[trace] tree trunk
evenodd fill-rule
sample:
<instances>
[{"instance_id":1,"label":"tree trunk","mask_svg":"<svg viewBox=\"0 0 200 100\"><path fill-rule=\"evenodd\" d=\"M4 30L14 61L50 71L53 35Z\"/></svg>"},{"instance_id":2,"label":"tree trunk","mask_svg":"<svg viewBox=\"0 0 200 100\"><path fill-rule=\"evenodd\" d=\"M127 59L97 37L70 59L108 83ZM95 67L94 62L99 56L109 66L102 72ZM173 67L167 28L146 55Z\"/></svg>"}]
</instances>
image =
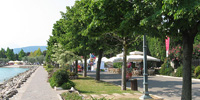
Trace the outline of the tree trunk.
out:
<instances>
[{"instance_id":1,"label":"tree trunk","mask_svg":"<svg viewBox=\"0 0 200 100\"><path fill-rule=\"evenodd\" d=\"M87 77L87 56L84 56L84 63L85 61L84 65L83 76L83 77Z\"/></svg>"},{"instance_id":2,"label":"tree trunk","mask_svg":"<svg viewBox=\"0 0 200 100\"><path fill-rule=\"evenodd\" d=\"M123 62L122 71L122 75L121 88L122 90L126 90L126 66L127 68L126 60L127 48L126 44L126 40L124 37L123 48Z\"/></svg>"},{"instance_id":3,"label":"tree trunk","mask_svg":"<svg viewBox=\"0 0 200 100\"><path fill-rule=\"evenodd\" d=\"M75 63L75 73L78 74L78 60L76 60Z\"/></svg>"},{"instance_id":4,"label":"tree trunk","mask_svg":"<svg viewBox=\"0 0 200 100\"><path fill-rule=\"evenodd\" d=\"M183 78L182 93L181 100L192 100L192 88L191 73L191 63L192 59L193 45L195 35L193 35L190 33L185 32L184 34L183 32Z\"/></svg>"},{"instance_id":5,"label":"tree trunk","mask_svg":"<svg viewBox=\"0 0 200 100\"><path fill-rule=\"evenodd\" d=\"M103 49L100 49L99 52L98 60L97 65L96 76L96 80L99 81L100 79L100 71L101 61L103 53Z\"/></svg>"}]
</instances>

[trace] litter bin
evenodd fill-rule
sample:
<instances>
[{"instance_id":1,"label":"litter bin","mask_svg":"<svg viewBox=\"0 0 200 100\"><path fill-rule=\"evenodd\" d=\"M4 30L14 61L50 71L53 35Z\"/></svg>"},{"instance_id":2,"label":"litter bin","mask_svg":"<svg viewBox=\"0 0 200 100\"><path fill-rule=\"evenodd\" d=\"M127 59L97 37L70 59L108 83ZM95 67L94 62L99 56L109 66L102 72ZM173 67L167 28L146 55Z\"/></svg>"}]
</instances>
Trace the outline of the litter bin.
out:
<instances>
[{"instance_id":1,"label":"litter bin","mask_svg":"<svg viewBox=\"0 0 200 100\"><path fill-rule=\"evenodd\" d=\"M131 84L131 90L138 91L137 79L132 79L130 80Z\"/></svg>"}]
</instances>

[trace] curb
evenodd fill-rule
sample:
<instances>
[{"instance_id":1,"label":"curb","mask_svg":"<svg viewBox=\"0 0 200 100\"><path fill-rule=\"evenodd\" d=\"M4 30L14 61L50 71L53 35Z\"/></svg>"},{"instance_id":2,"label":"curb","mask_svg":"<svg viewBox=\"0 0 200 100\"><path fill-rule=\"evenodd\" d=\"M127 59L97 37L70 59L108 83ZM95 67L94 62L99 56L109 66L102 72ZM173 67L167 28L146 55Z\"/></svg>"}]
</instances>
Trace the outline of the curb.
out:
<instances>
[{"instance_id":1,"label":"curb","mask_svg":"<svg viewBox=\"0 0 200 100\"><path fill-rule=\"evenodd\" d=\"M182 77L176 77L172 76L160 75L154 75L157 76L166 77L170 78L183 79ZM196 81L200 82L200 79L196 79L192 78L192 81Z\"/></svg>"},{"instance_id":2,"label":"curb","mask_svg":"<svg viewBox=\"0 0 200 100\"><path fill-rule=\"evenodd\" d=\"M63 100L60 94L57 94L57 95L59 99L59 100Z\"/></svg>"},{"instance_id":3,"label":"curb","mask_svg":"<svg viewBox=\"0 0 200 100\"><path fill-rule=\"evenodd\" d=\"M164 100L164 98L153 94L148 94L153 96L159 99L159 100ZM121 85L115 84L114 83L110 83L111 84L121 87ZM140 91L138 90L139 92L143 93L143 91ZM130 87L126 87L126 88L131 89ZM106 82L106 83L109 83L109 82ZM105 82L104 80L103 82ZM157 100L157 99L154 99ZM102 80L101 80L102 81Z\"/></svg>"}]
</instances>

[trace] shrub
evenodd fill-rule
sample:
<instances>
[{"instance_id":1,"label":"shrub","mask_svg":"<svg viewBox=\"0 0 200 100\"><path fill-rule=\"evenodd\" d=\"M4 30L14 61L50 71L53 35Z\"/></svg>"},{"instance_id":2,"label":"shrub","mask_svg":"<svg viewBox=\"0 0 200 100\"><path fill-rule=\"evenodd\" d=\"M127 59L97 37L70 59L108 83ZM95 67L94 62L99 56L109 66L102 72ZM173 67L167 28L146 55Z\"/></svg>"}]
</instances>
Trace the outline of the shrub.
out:
<instances>
[{"instance_id":1,"label":"shrub","mask_svg":"<svg viewBox=\"0 0 200 100\"><path fill-rule=\"evenodd\" d=\"M195 77L199 78L198 77L200 78L200 66L197 66L195 69L194 73Z\"/></svg>"},{"instance_id":2,"label":"shrub","mask_svg":"<svg viewBox=\"0 0 200 100\"><path fill-rule=\"evenodd\" d=\"M71 72L70 71L69 76L75 76L78 75L74 72Z\"/></svg>"},{"instance_id":3,"label":"shrub","mask_svg":"<svg viewBox=\"0 0 200 100\"><path fill-rule=\"evenodd\" d=\"M113 63L113 67L116 68L122 68L122 64L124 63L121 62L115 62L117 63Z\"/></svg>"},{"instance_id":4,"label":"shrub","mask_svg":"<svg viewBox=\"0 0 200 100\"><path fill-rule=\"evenodd\" d=\"M48 68L46 69L48 73L51 73L52 72L54 68Z\"/></svg>"},{"instance_id":5,"label":"shrub","mask_svg":"<svg viewBox=\"0 0 200 100\"><path fill-rule=\"evenodd\" d=\"M195 68L197 67L193 66L192 67L192 73L195 73Z\"/></svg>"},{"instance_id":6,"label":"shrub","mask_svg":"<svg viewBox=\"0 0 200 100\"><path fill-rule=\"evenodd\" d=\"M61 85L63 86L60 86L64 89L70 89L70 88L75 86L74 82L70 81L67 82Z\"/></svg>"},{"instance_id":7,"label":"shrub","mask_svg":"<svg viewBox=\"0 0 200 100\"><path fill-rule=\"evenodd\" d=\"M60 69L58 70L54 73L53 74L51 78L49 80L51 87L58 86L58 87L62 85L64 83L69 81L69 77L67 71L63 70L64 69Z\"/></svg>"},{"instance_id":8,"label":"shrub","mask_svg":"<svg viewBox=\"0 0 200 100\"><path fill-rule=\"evenodd\" d=\"M182 77L182 72L183 66L181 64L181 66L177 68L177 70L175 74L176 77Z\"/></svg>"},{"instance_id":9,"label":"shrub","mask_svg":"<svg viewBox=\"0 0 200 100\"><path fill-rule=\"evenodd\" d=\"M160 74L165 75L171 75L173 73L173 69L170 65L168 60L167 62L167 58L164 63L161 65Z\"/></svg>"},{"instance_id":10,"label":"shrub","mask_svg":"<svg viewBox=\"0 0 200 100\"><path fill-rule=\"evenodd\" d=\"M50 79L49 77L49 82L51 87L54 88L52 87L56 86L56 84L52 76Z\"/></svg>"},{"instance_id":11,"label":"shrub","mask_svg":"<svg viewBox=\"0 0 200 100\"><path fill-rule=\"evenodd\" d=\"M47 63L46 68L54 68L54 66L49 64L48 65Z\"/></svg>"},{"instance_id":12,"label":"shrub","mask_svg":"<svg viewBox=\"0 0 200 100\"><path fill-rule=\"evenodd\" d=\"M66 100L82 100L82 96L78 95L80 94L75 93L71 93L65 92L66 93L62 93L61 96Z\"/></svg>"}]
</instances>

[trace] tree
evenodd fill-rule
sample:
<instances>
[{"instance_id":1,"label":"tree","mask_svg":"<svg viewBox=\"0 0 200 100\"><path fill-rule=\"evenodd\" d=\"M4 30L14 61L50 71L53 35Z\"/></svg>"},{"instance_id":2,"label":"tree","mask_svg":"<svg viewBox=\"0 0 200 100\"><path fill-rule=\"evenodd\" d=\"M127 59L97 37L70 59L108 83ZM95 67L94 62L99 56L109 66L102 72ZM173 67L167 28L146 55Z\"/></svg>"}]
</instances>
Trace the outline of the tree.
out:
<instances>
[{"instance_id":1,"label":"tree","mask_svg":"<svg viewBox=\"0 0 200 100\"><path fill-rule=\"evenodd\" d=\"M14 54L13 49L9 49L9 46L6 51L6 55L9 60L14 60Z\"/></svg>"},{"instance_id":2,"label":"tree","mask_svg":"<svg viewBox=\"0 0 200 100\"><path fill-rule=\"evenodd\" d=\"M14 60L19 60L19 55L18 54L14 54Z\"/></svg>"},{"instance_id":3,"label":"tree","mask_svg":"<svg viewBox=\"0 0 200 100\"><path fill-rule=\"evenodd\" d=\"M126 90L126 58L128 45L129 45L139 38L141 36L139 36L135 33L139 32L136 30L140 30L136 27L139 23L137 16L136 16L132 18L133 12L134 14L133 8L134 10L133 5L134 3L131 2L126 0L121 1L111 0L103 0L95 1L97 0L92 0L91 7L92 13L94 17L93 16L92 22L88 25L88 29L86 30L92 31L97 36L99 36L105 34L109 35L113 38L117 39L119 41L118 44L122 45L121 50L123 47L123 59L122 78L122 90ZM130 23L131 21L131 25Z\"/></svg>"},{"instance_id":4,"label":"tree","mask_svg":"<svg viewBox=\"0 0 200 100\"><path fill-rule=\"evenodd\" d=\"M84 2L76 1L75 5L72 8L68 7L67 8L67 13L62 13L63 18L59 21L61 21L60 24L61 26L57 28L62 28L60 29L64 30L63 35L64 38L61 38L59 39L62 45L64 45L67 50L71 51L77 55L82 56L83 56L84 60L84 65L83 76L86 77L87 75L87 57L88 57L91 50L92 43L94 43L92 39L85 34L84 34L83 30L88 26L86 26L87 22L82 20L81 14L85 13L81 10L86 10L83 8L87 8L89 6L83 4L85 4ZM90 3L90 0L87 1L86 0L84 1ZM62 34L63 33L59 34L62 35Z\"/></svg>"},{"instance_id":5,"label":"tree","mask_svg":"<svg viewBox=\"0 0 200 100\"><path fill-rule=\"evenodd\" d=\"M38 48L39 49L33 52L32 53L31 51L29 56L34 57L43 55L42 54L41 50L42 49Z\"/></svg>"},{"instance_id":6,"label":"tree","mask_svg":"<svg viewBox=\"0 0 200 100\"><path fill-rule=\"evenodd\" d=\"M39 55L41 56L36 56L36 61L40 64L42 64L45 59L45 56L43 55Z\"/></svg>"},{"instance_id":7,"label":"tree","mask_svg":"<svg viewBox=\"0 0 200 100\"><path fill-rule=\"evenodd\" d=\"M0 63L1 65L5 65L9 60L6 58L0 58Z\"/></svg>"},{"instance_id":8,"label":"tree","mask_svg":"<svg viewBox=\"0 0 200 100\"><path fill-rule=\"evenodd\" d=\"M43 55L42 54L41 49L39 47L38 50L34 51L34 57L39 56Z\"/></svg>"},{"instance_id":9,"label":"tree","mask_svg":"<svg viewBox=\"0 0 200 100\"><path fill-rule=\"evenodd\" d=\"M184 100L190 100L192 99L191 88L192 83L191 78L191 64L193 48L194 39L197 34L199 34L200 28L200 16L199 18L200 12L200 2L196 0L165 0L161 1L155 1L152 3L152 1L147 1L148 3L149 4L144 6L153 6L155 7L150 10L155 11L151 16L150 16L141 21L141 25L144 25L150 28L155 27L156 27L158 31L153 34L159 33L156 35L160 35L164 36L167 35L171 37L178 37L182 38L183 50L183 77L182 94L181 99ZM151 4L155 4L153 5L149 5ZM163 33L165 34L160 34Z\"/></svg>"},{"instance_id":10,"label":"tree","mask_svg":"<svg viewBox=\"0 0 200 100\"><path fill-rule=\"evenodd\" d=\"M165 38L150 37L147 38L148 42L148 46L151 56L161 59L161 62L162 60L163 62L166 57L165 40Z\"/></svg>"},{"instance_id":11,"label":"tree","mask_svg":"<svg viewBox=\"0 0 200 100\"><path fill-rule=\"evenodd\" d=\"M42 53L42 55L46 56L47 49L46 51L45 49Z\"/></svg>"},{"instance_id":12,"label":"tree","mask_svg":"<svg viewBox=\"0 0 200 100\"><path fill-rule=\"evenodd\" d=\"M34 57L34 52L31 51L29 55L30 57Z\"/></svg>"},{"instance_id":13,"label":"tree","mask_svg":"<svg viewBox=\"0 0 200 100\"><path fill-rule=\"evenodd\" d=\"M51 56L53 56L53 59L51 59L61 65L61 67L63 67L67 64L71 64L74 62L72 61L78 60L81 58L79 57L72 52L68 51L65 50L61 44L55 44L54 47L53 52L55 53Z\"/></svg>"},{"instance_id":14,"label":"tree","mask_svg":"<svg viewBox=\"0 0 200 100\"><path fill-rule=\"evenodd\" d=\"M0 58L6 58L6 53L5 49L1 48L0 53Z\"/></svg>"},{"instance_id":15,"label":"tree","mask_svg":"<svg viewBox=\"0 0 200 100\"><path fill-rule=\"evenodd\" d=\"M20 61L21 61L24 56L26 56L26 54L23 50L22 48L18 55L20 56L18 57Z\"/></svg>"}]
</instances>

